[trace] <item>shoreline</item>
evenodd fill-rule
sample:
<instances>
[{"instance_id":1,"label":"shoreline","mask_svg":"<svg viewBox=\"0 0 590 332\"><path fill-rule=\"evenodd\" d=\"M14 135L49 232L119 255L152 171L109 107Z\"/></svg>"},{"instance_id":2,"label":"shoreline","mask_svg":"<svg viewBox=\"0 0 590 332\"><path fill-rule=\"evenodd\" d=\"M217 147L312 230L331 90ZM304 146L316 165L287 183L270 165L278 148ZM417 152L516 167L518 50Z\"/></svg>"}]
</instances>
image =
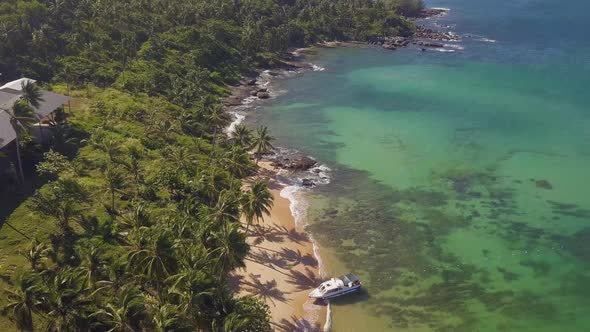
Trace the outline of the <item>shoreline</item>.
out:
<instances>
[{"instance_id":1,"label":"shoreline","mask_svg":"<svg viewBox=\"0 0 590 332\"><path fill-rule=\"evenodd\" d=\"M323 275L319 245L315 242L311 234L307 233L304 228L306 223L299 214L306 213L294 205L300 203L307 204L304 197L295 197L288 189L295 188L295 194L306 187L305 180L297 185L287 185L279 181L279 171L284 168L277 167L273 160L266 158L260 162L259 172L249 180L262 177L266 179L274 199L274 205L269 216L265 216L259 224L251 226L252 230L246 241L252 246L245 262L246 266L232 274L234 291L240 296L251 295L261 298L270 308L271 324L276 331L307 331L328 332L331 327L331 315L330 304L315 304L307 295L309 291L321 283ZM261 68L254 70L255 75L243 77L237 86L230 86L230 94L222 100L225 110L235 118L226 129L227 135L238 124L244 120L249 112L253 112L259 102L275 97L274 91L269 87L274 77L290 72L297 74L307 71L322 71L326 69L309 62L309 57L314 55L318 48L345 48L371 47L371 41L366 42L350 41L345 42L330 41L317 43L308 47L291 49L278 65L272 68ZM435 15L428 15L424 17L432 17L448 11L437 9ZM316 164L320 169L322 165ZM310 183L315 186L315 182Z\"/></svg>"},{"instance_id":2,"label":"shoreline","mask_svg":"<svg viewBox=\"0 0 590 332\"><path fill-rule=\"evenodd\" d=\"M307 293L321 281L321 261L317 253L318 248L311 237L305 230L299 214L302 210L296 211L299 200L293 197L298 191L289 190L294 187L281 183L277 178L278 172L270 161L260 161L260 172L251 179L262 178L268 181L275 202L270 215L265 217L256 225L252 225L247 241L251 248L245 262L247 266L234 272L232 276L237 294L241 296L252 295L259 297L269 306L271 314L271 324L274 331L329 331L327 314L329 309L327 305L314 303Z\"/></svg>"}]
</instances>

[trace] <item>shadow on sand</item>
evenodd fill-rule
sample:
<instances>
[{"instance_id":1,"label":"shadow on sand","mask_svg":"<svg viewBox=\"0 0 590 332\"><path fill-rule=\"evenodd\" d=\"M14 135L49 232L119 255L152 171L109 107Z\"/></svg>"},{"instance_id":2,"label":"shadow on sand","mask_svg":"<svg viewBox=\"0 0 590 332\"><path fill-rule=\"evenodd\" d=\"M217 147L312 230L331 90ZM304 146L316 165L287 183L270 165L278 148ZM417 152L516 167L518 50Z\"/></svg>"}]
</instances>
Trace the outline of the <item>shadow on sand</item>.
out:
<instances>
[{"instance_id":1,"label":"shadow on sand","mask_svg":"<svg viewBox=\"0 0 590 332\"><path fill-rule=\"evenodd\" d=\"M277 288L277 281L273 279L264 283L259 280L256 275L250 273L248 276L248 280L243 280L241 283L246 291L252 294L259 296L265 301L269 301L275 305L275 301L277 301L285 303L289 301L285 296L288 292L283 292Z\"/></svg>"},{"instance_id":2,"label":"shadow on sand","mask_svg":"<svg viewBox=\"0 0 590 332\"><path fill-rule=\"evenodd\" d=\"M314 324L307 320L293 316L289 319L283 319L278 323L272 323L276 331L287 332L321 332L322 330L319 324Z\"/></svg>"}]
</instances>

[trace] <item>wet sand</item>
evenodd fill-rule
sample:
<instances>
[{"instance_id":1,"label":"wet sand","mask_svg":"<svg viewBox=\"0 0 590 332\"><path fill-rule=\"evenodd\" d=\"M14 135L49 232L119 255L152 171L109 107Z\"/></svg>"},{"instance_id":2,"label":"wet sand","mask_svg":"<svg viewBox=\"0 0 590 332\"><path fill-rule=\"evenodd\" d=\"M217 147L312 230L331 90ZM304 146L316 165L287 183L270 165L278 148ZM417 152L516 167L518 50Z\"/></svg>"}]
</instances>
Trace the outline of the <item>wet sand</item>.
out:
<instances>
[{"instance_id":1,"label":"wet sand","mask_svg":"<svg viewBox=\"0 0 590 332\"><path fill-rule=\"evenodd\" d=\"M325 321L327 307L322 304L318 305L308 298L309 291L320 283L318 260L314 257L313 244L301 226L296 224L290 208L291 202L279 194L283 188L274 178L275 173L269 163L261 162L261 171L259 176L268 180L274 199L274 204L270 216L266 216L259 224L250 227L248 242L251 247L250 255L246 259L246 267L236 271L233 277L239 295L256 295L270 306L272 326L275 331L322 331Z\"/></svg>"}]
</instances>

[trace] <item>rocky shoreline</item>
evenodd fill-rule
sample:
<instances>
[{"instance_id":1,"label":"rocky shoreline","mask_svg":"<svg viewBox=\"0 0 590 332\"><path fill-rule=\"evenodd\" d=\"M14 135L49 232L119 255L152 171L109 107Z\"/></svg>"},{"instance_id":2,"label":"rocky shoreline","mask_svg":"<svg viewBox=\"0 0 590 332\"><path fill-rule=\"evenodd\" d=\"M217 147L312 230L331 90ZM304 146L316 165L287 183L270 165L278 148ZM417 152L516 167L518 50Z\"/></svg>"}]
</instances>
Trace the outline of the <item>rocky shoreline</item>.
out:
<instances>
[{"instance_id":1,"label":"rocky shoreline","mask_svg":"<svg viewBox=\"0 0 590 332\"><path fill-rule=\"evenodd\" d=\"M255 70L253 75L245 76L235 85L230 87L230 95L221 99L226 111L231 112L245 105L246 101L270 99L272 95L267 84L272 77L278 76L285 72L297 72L307 70L314 70L314 65L306 61L308 54L315 47L357 47L368 44L379 45L386 49L393 50L411 45L416 45L424 51L428 48L442 48L446 46L441 42L450 41L458 41L459 37L455 33L435 30L419 24L413 36L409 37L375 37L369 38L368 42L327 42L319 43L309 48L292 49L287 56L270 68L262 68ZM269 162L272 167L293 172L307 172L318 166L317 161L305 155L289 152L283 152L279 149L275 149L272 154L267 155L264 159ZM412 19L423 19L442 16L449 10L431 7ZM316 184L313 179L303 178L301 184L306 187L312 187ZM262 79L262 73L267 73L268 79Z\"/></svg>"},{"instance_id":2,"label":"rocky shoreline","mask_svg":"<svg viewBox=\"0 0 590 332\"><path fill-rule=\"evenodd\" d=\"M444 42L451 42L459 40L459 36L452 32L448 31L441 31L430 28L423 25L417 25L415 33L411 36L407 37L399 36L392 37L382 36L369 37L368 44L379 45L388 50L394 50L412 45L415 45L425 51L429 48L441 48L445 47ZM433 17L439 17L447 13L447 9L432 8L423 10L422 13L412 19L425 19Z\"/></svg>"}]
</instances>

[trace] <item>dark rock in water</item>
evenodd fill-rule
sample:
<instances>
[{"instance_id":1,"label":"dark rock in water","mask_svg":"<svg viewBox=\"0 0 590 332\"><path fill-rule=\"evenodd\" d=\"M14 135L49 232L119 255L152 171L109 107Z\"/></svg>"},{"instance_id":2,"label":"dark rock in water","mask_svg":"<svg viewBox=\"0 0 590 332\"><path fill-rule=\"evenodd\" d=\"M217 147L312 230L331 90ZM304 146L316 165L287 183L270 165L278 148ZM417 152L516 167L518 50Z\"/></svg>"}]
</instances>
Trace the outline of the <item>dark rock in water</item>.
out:
<instances>
[{"instance_id":1,"label":"dark rock in water","mask_svg":"<svg viewBox=\"0 0 590 332\"><path fill-rule=\"evenodd\" d=\"M426 48L421 48L421 51L424 52L426 51Z\"/></svg>"},{"instance_id":2,"label":"dark rock in water","mask_svg":"<svg viewBox=\"0 0 590 332\"><path fill-rule=\"evenodd\" d=\"M261 99L268 99L270 96L268 92L257 92L257 97Z\"/></svg>"},{"instance_id":3,"label":"dark rock in water","mask_svg":"<svg viewBox=\"0 0 590 332\"><path fill-rule=\"evenodd\" d=\"M259 92L268 92L268 89L266 88L260 88L256 91Z\"/></svg>"},{"instance_id":4,"label":"dark rock in water","mask_svg":"<svg viewBox=\"0 0 590 332\"><path fill-rule=\"evenodd\" d=\"M303 179L302 180L302 185L305 187L312 187L316 184L310 179L305 178Z\"/></svg>"},{"instance_id":5,"label":"dark rock in water","mask_svg":"<svg viewBox=\"0 0 590 332\"><path fill-rule=\"evenodd\" d=\"M434 42L426 41L419 41L417 44L421 46L436 48L443 48L444 46L443 44Z\"/></svg>"},{"instance_id":6,"label":"dark rock in water","mask_svg":"<svg viewBox=\"0 0 590 332\"><path fill-rule=\"evenodd\" d=\"M273 71L269 71L268 74L271 76L277 76L280 74L278 73Z\"/></svg>"},{"instance_id":7,"label":"dark rock in water","mask_svg":"<svg viewBox=\"0 0 590 332\"><path fill-rule=\"evenodd\" d=\"M316 165L316 161L308 157L304 156L297 158L285 165L285 168L296 170L307 170L311 168Z\"/></svg>"},{"instance_id":8,"label":"dark rock in water","mask_svg":"<svg viewBox=\"0 0 590 332\"><path fill-rule=\"evenodd\" d=\"M395 50L398 48L395 45L391 44L383 44L382 48L383 47L385 49L391 50Z\"/></svg>"},{"instance_id":9,"label":"dark rock in water","mask_svg":"<svg viewBox=\"0 0 590 332\"><path fill-rule=\"evenodd\" d=\"M448 10L440 8L425 8L420 12L413 16L411 17L414 18L427 18L441 15L445 14Z\"/></svg>"},{"instance_id":10,"label":"dark rock in water","mask_svg":"<svg viewBox=\"0 0 590 332\"><path fill-rule=\"evenodd\" d=\"M314 169L313 172L317 174L321 173L321 171L318 167L318 169Z\"/></svg>"},{"instance_id":11,"label":"dark rock in water","mask_svg":"<svg viewBox=\"0 0 590 332\"><path fill-rule=\"evenodd\" d=\"M334 208L329 208L331 209L326 210L325 214L328 215L333 216L338 214L338 210Z\"/></svg>"},{"instance_id":12,"label":"dark rock in water","mask_svg":"<svg viewBox=\"0 0 590 332\"><path fill-rule=\"evenodd\" d=\"M535 185L539 188L550 190L554 188L553 187L551 183L549 181L541 179L542 180L535 180Z\"/></svg>"},{"instance_id":13,"label":"dark rock in water","mask_svg":"<svg viewBox=\"0 0 590 332\"><path fill-rule=\"evenodd\" d=\"M259 91L254 90L250 92L251 96L257 96L258 92Z\"/></svg>"},{"instance_id":14,"label":"dark rock in water","mask_svg":"<svg viewBox=\"0 0 590 332\"><path fill-rule=\"evenodd\" d=\"M247 84L247 85L251 86L255 86L257 83L257 79L252 79L248 81Z\"/></svg>"}]
</instances>

